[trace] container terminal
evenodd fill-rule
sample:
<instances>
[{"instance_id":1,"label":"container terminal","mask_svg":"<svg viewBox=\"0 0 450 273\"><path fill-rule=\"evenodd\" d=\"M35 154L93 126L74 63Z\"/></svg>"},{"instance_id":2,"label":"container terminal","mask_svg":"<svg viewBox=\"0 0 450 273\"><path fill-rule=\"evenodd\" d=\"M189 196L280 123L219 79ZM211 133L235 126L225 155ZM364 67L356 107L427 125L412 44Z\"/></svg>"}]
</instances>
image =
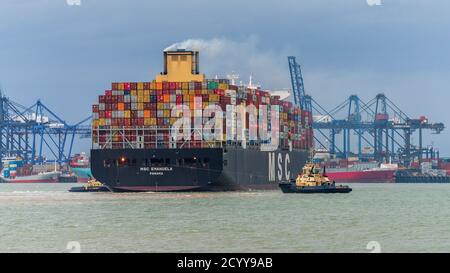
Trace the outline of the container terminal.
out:
<instances>
[{"instance_id":1,"label":"container terminal","mask_svg":"<svg viewBox=\"0 0 450 273\"><path fill-rule=\"evenodd\" d=\"M349 183L449 183L450 161L440 157L439 150L423 144L423 134L428 131L439 135L445 128L443 123L430 122L426 116L412 118L407 115L383 93L366 103L356 95L352 95L333 109L327 110L310 95L306 94L301 67L293 56L288 57L292 91L282 95L253 85L236 85L233 77L222 79L208 79L199 71L200 53L195 51L177 50L163 53L163 72L150 82L138 82L112 83L111 88L104 92L93 106L92 115L74 124L69 124L40 100L29 107L22 106L0 92L0 144L1 168L0 181L6 183L31 183L86 182L93 176L118 191L177 190L230 190L254 188L275 188L278 181L298 174L314 149L313 161L327 167L327 174L333 181ZM171 108L178 105L187 105L192 116L211 104L218 105L228 111L240 105L267 105L279 115L280 121L278 128L280 139L276 149L269 152L260 150L265 143L261 139L247 140L249 130L259 130L258 123L248 119L239 120L238 115L224 116L222 139L218 141L206 141L200 137L193 140L171 141L170 128L181 115L172 115ZM91 138L93 144L90 158L85 154L72 154L75 140ZM231 138L226 134L227 124L231 129L241 122L245 122L243 139ZM186 185L179 185L185 174L194 178ZM412 142L412 138L416 133L418 141L417 145ZM197 128L191 128L192 137L195 137ZM196 102L195 97L200 97L202 102ZM143 175L134 176L136 170ZM290 169L291 164L300 169ZM266 130L271 130L269 121Z\"/></svg>"}]
</instances>

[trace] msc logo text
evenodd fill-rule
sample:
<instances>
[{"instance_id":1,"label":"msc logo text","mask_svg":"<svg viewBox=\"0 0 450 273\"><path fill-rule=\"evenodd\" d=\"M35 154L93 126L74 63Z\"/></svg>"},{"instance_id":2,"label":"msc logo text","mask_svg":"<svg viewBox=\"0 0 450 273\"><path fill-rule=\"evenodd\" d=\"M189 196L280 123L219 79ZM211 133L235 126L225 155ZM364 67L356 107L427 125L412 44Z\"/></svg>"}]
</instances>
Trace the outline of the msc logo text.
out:
<instances>
[{"instance_id":1,"label":"msc logo text","mask_svg":"<svg viewBox=\"0 0 450 273\"><path fill-rule=\"evenodd\" d=\"M277 154L272 152L273 153L268 153L269 157L268 162L269 160L269 166L268 170L269 174L269 181L273 182L278 181L282 181L283 179L283 174L285 179L285 180L289 181L291 173L290 174L289 167L291 162L290 157L288 153L284 156L280 153Z\"/></svg>"}]
</instances>

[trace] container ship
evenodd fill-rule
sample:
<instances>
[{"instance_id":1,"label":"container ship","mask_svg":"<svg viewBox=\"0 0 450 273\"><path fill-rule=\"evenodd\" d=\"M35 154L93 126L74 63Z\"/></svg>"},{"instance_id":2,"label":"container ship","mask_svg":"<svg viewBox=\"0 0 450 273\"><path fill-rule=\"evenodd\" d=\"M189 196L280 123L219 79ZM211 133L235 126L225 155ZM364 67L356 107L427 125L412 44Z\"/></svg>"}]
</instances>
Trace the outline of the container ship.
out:
<instances>
[{"instance_id":1,"label":"container ship","mask_svg":"<svg viewBox=\"0 0 450 273\"><path fill-rule=\"evenodd\" d=\"M290 180L298 175L307 161L313 146L312 113L295 106L289 101L253 85L236 85L233 79L207 79L199 71L199 52L184 50L164 51L164 70L152 82L120 82L112 83L112 88L99 96L98 103L93 105L91 168L94 178L107 186L110 190L120 192L157 191L216 191L266 189L276 189L279 182Z\"/></svg>"},{"instance_id":2,"label":"container ship","mask_svg":"<svg viewBox=\"0 0 450 273\"><path fill-rule=\"evenodd\" d=\"M425 159L421 162L416 161L411 164L410 168L403 169L396 172L395 179L396 183L450 183L450 180L448 159Z\"/></svg>"},{"instance_id":3,"label":"container ship","mask_svg":"<svg viewBox=\"0 0 450 273\"><path fill-rule=\"evenodd\" d=\"M389 164L367 163L357 163L344 167L333 167L326 170L329 178L337 183L395 183L395 174L398 169L398 164Z\"/></svg>"},{"instance_id":4,"label":"container ship","mask_svg":"<svg viewBox=\"0 0 450 273\"><path fill-rule=\"evenodd\" d=\"M11 157L7 157L2 159L2 164L3 168L0 175L0 182L5 183L58 183L58 179L62 172L57 171L55 167L48 165L40 165L32 166L34 165L25 164L21 158Z\"/></svg>"},{"instance_id":5,"label":"container ship","mask_svg":"<svg viewBox=\"0 0 450 273\"><path fill-rule=\"evenodd\" d=\"M88 182L92 176L89 157L84 153L80 153L73 156L69 161L69 166L72 172L76 175L77 179L77 182L84 183Z\"/></svg>"}]
</instances>

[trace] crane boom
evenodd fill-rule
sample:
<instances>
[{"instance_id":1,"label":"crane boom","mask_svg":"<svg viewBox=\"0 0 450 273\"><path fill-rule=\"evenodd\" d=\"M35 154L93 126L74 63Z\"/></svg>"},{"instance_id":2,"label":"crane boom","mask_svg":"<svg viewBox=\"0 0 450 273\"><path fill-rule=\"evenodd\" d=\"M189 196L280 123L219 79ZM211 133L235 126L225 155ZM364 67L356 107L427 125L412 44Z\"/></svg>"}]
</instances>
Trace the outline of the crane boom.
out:
<instances>
[{"instance_id":1,"label":"crane boom","mask_svg":"<svg viewBox=\"0 0 450 273\"><path fill-rule=\"evenodd\" d=\"M292 88L294 96L294 103L295 105L300 107L305 110L305 91L303 78L301 70L301 66L297 63L296 58L293 56L289 56L288 59L291 78Z\"/></svg>"}]
</instances>

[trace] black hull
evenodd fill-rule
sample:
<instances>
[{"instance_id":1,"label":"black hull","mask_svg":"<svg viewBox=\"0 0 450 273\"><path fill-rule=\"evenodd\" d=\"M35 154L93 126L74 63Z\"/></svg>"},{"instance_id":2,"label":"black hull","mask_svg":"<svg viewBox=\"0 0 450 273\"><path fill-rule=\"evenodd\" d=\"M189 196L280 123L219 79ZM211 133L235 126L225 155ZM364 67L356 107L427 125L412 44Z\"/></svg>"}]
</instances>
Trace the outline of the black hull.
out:
<instances>
[{"instance_id":1,"label":"black hull","mask_svg":"<svg viewBox=\"0 0 450 273\"><path fill-rule=\"evenodd\" d=\"M351 188L344 186L318 186L312 187L314 186L306 187L298 187L293 183L280 183L279 186L283 193L300 193L304 194L323 193L327 194L334 193L349 193L353 190Z\"/></svg>"},{"instance_id":2,"label":"black hull","mask_svg":"<svg viewBox=\"0 0 450 273\"><path fill-rule=\"evenodd\" d=\"M289 151L280 149L272 152L264 152L256 148L228 147L223 148L173 149L119 149L91 150L92 172L94 177L113 191L120 192L130 192L153 191L159 192L184 191L224 191L276 189L279 182L292 179L300 173L310 154L305 150L299 150ZM129 163L121 164L122 159Z\"/></svg>"},{"instance_id":3,"label":"black hull","mask_svg":"<svg viewBox=\"0 0 450 273\"><path fill-rule=\"evenodd\" d=\"M69 192L76 193L80 193L97 192L110 192L110 190L106 187L102 186L104 187L95 187L91 188L79 187L74 187L69 190Z\"/></svg>"},{"instance_id":4,"label":"black hull","mask_svg":"<svg viewBox=\"0 0 450 273\"><path fill-rule=\"evenodd\" d=\"M396 183L425 183L434 184L432 183L439 184L450 183L450 177L448 176L399 176L401 177L396 177L395 182Z\"/></svg>"},{"instance_id":5,"label":"black hull","mask_svg":"<svg viewBox=\"0 0 450 273\"><path fill-rule=\"evenodd\" d=\"M60 176L58 179L58 183L78 183L78 178L75 176L69 176L71 177L64 176Z\"/></svg>"},{"instance_id":6,"label":"black hull","mask_svg":"<svg viewBox=\"0 0 450 273\"><path fill-rule=\"evenodd\" d=\"M435 176L423 174L420 172L416 170L398 170L395 175L395 183L438 183L436 184L443 183L450 183L450 176L446 175L439 175Z\"/></svg>"}]
</instances>

